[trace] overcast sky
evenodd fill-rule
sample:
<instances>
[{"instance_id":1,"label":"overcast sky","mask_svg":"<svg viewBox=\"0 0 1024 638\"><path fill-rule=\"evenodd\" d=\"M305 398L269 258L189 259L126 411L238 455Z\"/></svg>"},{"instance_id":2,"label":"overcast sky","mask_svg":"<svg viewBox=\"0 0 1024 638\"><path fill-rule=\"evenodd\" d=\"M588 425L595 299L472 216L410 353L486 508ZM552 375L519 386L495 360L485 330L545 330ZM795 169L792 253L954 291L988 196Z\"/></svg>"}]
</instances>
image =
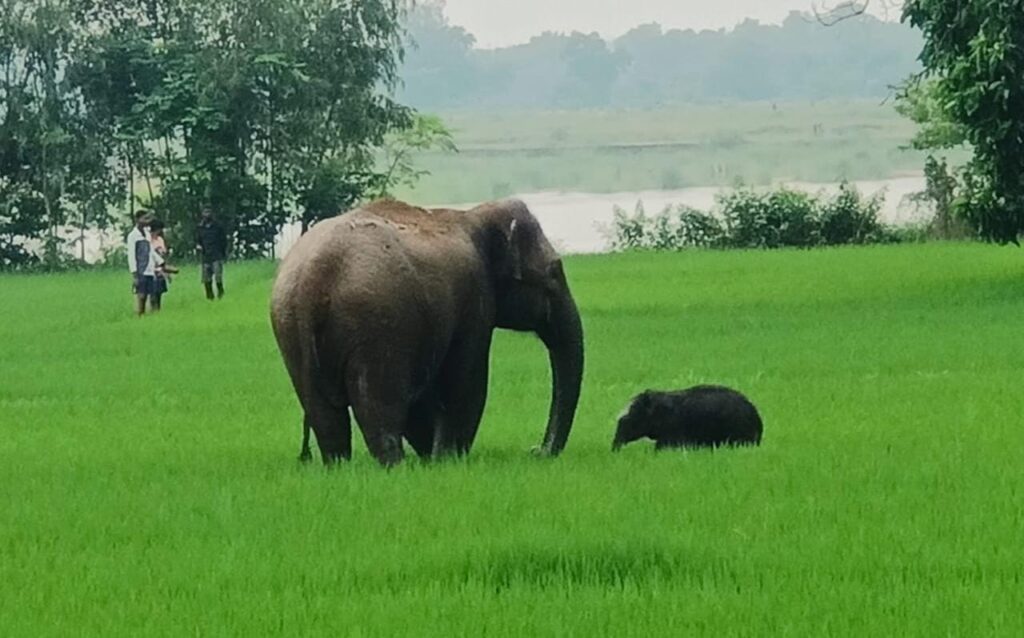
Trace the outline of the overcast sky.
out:
<instances>
[{"instance_id":1,"label":"overcast sky","mask_svg":"<svg viewBox=\"0 0 1024 638\"><path fill-rule=\"evenodd\" d=\"M792 10L810 11L813 0L447 0L447 11L452 23L466 28L477 37L479 47L504 46L528 41L530 37L546 30L569 32L575 30L586 32L596 31L607 38L617 37L636 25L653 22L672 28L714 29L734 26L748 16L764 22L779 22Z\"/></svg>"}]
</instances>

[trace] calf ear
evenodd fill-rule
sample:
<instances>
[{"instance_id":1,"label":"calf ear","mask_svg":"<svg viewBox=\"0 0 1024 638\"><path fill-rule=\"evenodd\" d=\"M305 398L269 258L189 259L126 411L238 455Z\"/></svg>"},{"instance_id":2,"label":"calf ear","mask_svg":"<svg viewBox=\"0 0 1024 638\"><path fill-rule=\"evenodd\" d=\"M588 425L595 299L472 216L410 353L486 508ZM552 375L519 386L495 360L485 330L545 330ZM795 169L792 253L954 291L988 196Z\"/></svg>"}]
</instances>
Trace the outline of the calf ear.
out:
<instances>
[{"instance_id":1,"label":"calf ear","mask_svg":"<svg viewBox=\"0 0 1024 638\"><path fill-rule=\"evenodd\" d=\"M650 390L646 390L634 398L633 405L639 413L647 415L651 412L654 400L653 392Z\"/></svg>"}]
</instances>

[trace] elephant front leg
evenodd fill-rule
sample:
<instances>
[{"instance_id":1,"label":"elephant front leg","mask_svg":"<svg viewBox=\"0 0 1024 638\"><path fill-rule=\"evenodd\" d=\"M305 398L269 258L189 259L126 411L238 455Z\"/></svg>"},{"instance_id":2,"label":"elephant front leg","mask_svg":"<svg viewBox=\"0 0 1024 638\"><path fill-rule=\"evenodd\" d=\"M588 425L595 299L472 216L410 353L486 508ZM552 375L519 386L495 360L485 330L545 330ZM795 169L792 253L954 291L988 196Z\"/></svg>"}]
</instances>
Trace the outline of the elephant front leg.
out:
<instances>
[{"instance_id":1,"label":"elephant front leg","mask_svg":"<svg viewBox=\"0 0 1024 638\"><path fill-rule=\"evenodd\" d=\"M484 410L488 391L489 334L487 339L469 346L454 349L443 366L438 385L440 402L435 412L435 423L434 456L464 455L468 454L474 442Z\"/></svg>"}]
</instances>

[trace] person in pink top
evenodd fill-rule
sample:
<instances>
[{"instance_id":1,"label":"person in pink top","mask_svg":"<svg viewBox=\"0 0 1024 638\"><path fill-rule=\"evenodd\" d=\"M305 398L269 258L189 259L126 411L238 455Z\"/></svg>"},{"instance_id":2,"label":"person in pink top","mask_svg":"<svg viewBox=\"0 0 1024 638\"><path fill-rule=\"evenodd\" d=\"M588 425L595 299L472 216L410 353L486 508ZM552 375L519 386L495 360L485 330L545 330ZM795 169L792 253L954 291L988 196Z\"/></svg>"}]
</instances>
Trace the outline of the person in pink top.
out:
<instances>
[{"instance_id":1,"label":"person in pink top","mask_svg":"<svg viewBox=\"0 0 1024 638\"><path fill-rule=\"evenodd\" d=\"M171 280L171 275L179 271L166 263L168 253L164 233L165 224L161 221L155 219L150 226L150 242L152 250L162 259L155 270L154 288L150 298L152 312L157 312L161 309L162 297L169 289L169 284Z\"/></svg>"}]
</instances>

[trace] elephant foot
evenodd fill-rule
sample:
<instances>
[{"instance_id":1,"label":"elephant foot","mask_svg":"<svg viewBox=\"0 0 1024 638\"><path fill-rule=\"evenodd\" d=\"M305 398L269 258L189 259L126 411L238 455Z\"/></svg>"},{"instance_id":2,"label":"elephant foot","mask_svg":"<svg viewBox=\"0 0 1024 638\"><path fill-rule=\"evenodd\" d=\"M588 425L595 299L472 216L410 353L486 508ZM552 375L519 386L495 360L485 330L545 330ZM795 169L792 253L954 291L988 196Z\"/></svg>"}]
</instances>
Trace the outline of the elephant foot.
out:
<instances>
[{"instance_id":1,"label":"elephant foot","mask_svg":"<svg viewBox=\"0 0 1024 638\"><path fill-rule=\"evenodd\" d=\"M552 453L550 449L546 446L542 445L538 445L531 447L529 452L533 457L540 458L554 458L556 455Z\"/></svg>"},{"instance_id":2,"label":"elephant foot","mask_svg":"<svg viewBox=\"0 0 1024 638\"><path fill-rule=\"evenodd\" d=\"M303 450L298 457L298 461L301 463L308 463L312 461L312 453L308 450Z\"/></svg>"},{"instance_id":3,"label":"elephant foot","mask_svg":"<svg viewBox=\"0 0 1024 638\"><path fill-rule=\"evenodd\" d=\"M402 447L401 438L390 434L385 434L367 439L367 443L372 455L376 458L380 465L386 468L392 468L402 463L405 455Z\"/></svg>"}]
</instances>

